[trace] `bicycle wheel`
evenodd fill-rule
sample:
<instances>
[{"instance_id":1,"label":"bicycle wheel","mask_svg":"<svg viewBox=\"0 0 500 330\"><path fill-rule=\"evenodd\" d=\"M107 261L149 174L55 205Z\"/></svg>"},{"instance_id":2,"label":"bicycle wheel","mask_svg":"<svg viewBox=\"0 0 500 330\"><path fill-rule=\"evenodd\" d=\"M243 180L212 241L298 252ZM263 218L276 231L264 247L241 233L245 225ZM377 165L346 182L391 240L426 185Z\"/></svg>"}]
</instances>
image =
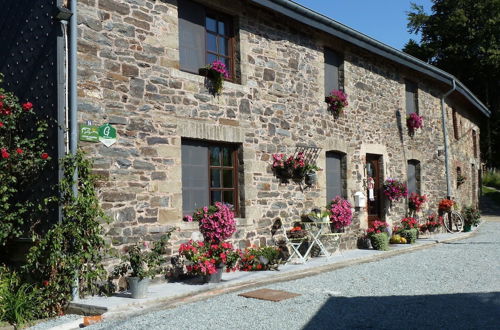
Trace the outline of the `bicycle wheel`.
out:
<instances>
[{"instance_id":1,"label":"bicycle wheel","mask_svg":"<svg viewBox=\"0 0 500 330\"><path fill-rule=\"evenodd\" d=\"M464 221L462 217L459 212L454 211L450 211L452 212L448 212L443 215L443 222L446 229L449 233L452 233L461 232L463 228Z\"/></svg>"}]
</instances>

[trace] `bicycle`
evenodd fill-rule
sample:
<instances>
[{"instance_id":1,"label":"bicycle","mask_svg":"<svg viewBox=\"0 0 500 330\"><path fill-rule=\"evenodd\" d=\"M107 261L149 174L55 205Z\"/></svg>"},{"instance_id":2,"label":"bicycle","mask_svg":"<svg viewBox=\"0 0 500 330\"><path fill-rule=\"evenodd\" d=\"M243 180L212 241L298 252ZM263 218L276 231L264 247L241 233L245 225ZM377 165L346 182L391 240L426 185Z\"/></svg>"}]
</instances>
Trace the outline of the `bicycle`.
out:
<instances>
[{"instance_id":1,"label":"bicycle","mask_svg":"<svg viewBox=\"0 0 500 330\"><path fill-rule=\"evenodd\" d=\"M445 213L444 212L443 218L443 222L444 226L449 233L454 233L461 232L463 228L465 222L462 216L459 212L453 210Z\"/></svg>"}]
</instances>

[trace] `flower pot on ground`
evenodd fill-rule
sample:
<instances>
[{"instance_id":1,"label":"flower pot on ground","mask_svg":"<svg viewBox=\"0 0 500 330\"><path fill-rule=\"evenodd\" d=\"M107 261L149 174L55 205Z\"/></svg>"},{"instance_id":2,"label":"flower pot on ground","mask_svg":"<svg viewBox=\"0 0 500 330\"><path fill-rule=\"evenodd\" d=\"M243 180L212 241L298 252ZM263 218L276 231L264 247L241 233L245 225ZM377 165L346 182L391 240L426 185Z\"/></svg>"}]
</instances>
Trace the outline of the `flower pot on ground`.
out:
<instances>
[{"instance_id":1,"label":"flower pot on ground","mask_svg":"<svg viewBox=\"0 0 500 330\"><path fill-rule=\"evenodd\" d=\"M158 241L154 242L153 247L149 250L149 242L137 243L125 248L126 253L122 258L123 262L115 267L114 272L114 276L124 276L129 275L128 278L129 287L132 298L146 298L149 282L149 278L152 278L163 271L163 265L166 261L165 254L165 248L171 233L175 229L171 229L171 231L165 235Z\"/></svg>"},{"instance_id":2,"label":"flower pot on ground","mask_svg":"<svg viewBox=\"0 0 500 330\"><path fill-rule=\"evenodd\" d=\"M373 249L385 251L389 249L389 239L388 235L384 232L382 233L378 233L370 235L370 239Z\"/></svg>"},{"instance_id":3,"label":"flower pot on ground","mask_svg":"<svg viewBox=\"0 0 500 330\"><path fill-rule=\"evenodd\" d=\"M239 270L244 271L252 271L271 270L269 269L277 270L280 262L279 255L280 257L280 252L279 248L271 246L266 246L262 247L258 247L248 248L240 252Z\"/></svg>"},{"instance_id":4,"label":"flower pot on ground","mask_svg":"<svg viewBox=\"0 0 500 330\"><path fill-rule=\"evenodd\" d=\"M480 222L480 218L481 216L480 211L472 206L464 206L462 210L462 214L464 218L465 225L469 225L469 227L473 226L477 226ZM465 232L465 227L464 230Z\"/></svg>"},{"instance_id":5,"label":"flower pot on ground","mask_svg":"<svg viewBox=\"0 0 500 330\"><path fill-rule=\"evenodd\" d=\"M415 228L411 228L413 229L404 229L400 230L398 234L402 237L405 238L408 244L414 244L416 241L418 233L418 230Z\"/></svg>"},{"instance_id":6,"label":"flower pot on ground","mask_svg":"<svg viewBox=\"0 0 500 330\"><path fill-rule=\"evenodd\" d=\"M185 260L186 270L189 275L197 275L202 276L205 281L210 281L210 283L220 282L221 278L221 275L210 276L222 271L221 269L225 266L228 271L235 270L239 257L239 253L233 249L232 244L228 242L210 243L211 242L194 241L190 240L189 242L180 246L179 251L179 255Z\"/></svg>"},{"instance_id":7,"label":"flower pot on ground","mask_svg":"<svg viewBox=\"0 0 500 330\"><path fill-rule=\"evenodd\" d=\"M443 218L442 217L435 214L430 214L432 215L427 216L427 221L425 225L424 225L429 232L432 233L439 229L443 222Z\"/></svg>"},{"instance_id":8,"label":"flower pot on ground","mask_svg":"<svg viewBox=\"0 0 500 330\"><path fill-rule=\"evenodd\" d=\"M204 279L205 283L217 283L221 282L222 278L222 274L225 266L223 264L219 264L215 266L216 271L213 273L205 275Z\"/></svg>"},{"instance_id":9,"label":"flower pot on ground","mask_svg":"<svg viewBox=\"0 0 500 330\"><path fill-rule=\"evenodd\" d=\"M388 250L389 244L389 236L386 231L389 225L385 222L376 220L372 223L371 227L367 229L367 235L370 239L372 247L376 250Z\"/></svg>"},{"instance_id":10,"label":"flower pot on ground","mask_svg":"<svg viewBox=\"0 0 500 330\"><path fill-rule=\"evenodd\" d=\"M135 299L140 299L145 298L147 297L148 289L150 281L150 278L130 277L128 277L127 280L131 294L131 297Z\"/></svg>"},{"instance_id":11,"label":"flower pot on ground","mask_svg":"<svg viewBox=\"0 0 500 330\"><path fill-rule=\"evenodd\" d=\"M357 247L360 249L371 249L372 247L371 242L369 237L365 235L366 236L359 237L357 241Z\"/></svg>"},{"instance_id":12,"label":"flower pot on ground","mask_svg":"<svg viewBox=\"0 0 500 330\"><path fill-rule=\"evenodd\" d=\"M472 225L467 223L465 224L464 224L463 228L463 232L470 232L472 229Z\"/></svg>"}]
</instances>

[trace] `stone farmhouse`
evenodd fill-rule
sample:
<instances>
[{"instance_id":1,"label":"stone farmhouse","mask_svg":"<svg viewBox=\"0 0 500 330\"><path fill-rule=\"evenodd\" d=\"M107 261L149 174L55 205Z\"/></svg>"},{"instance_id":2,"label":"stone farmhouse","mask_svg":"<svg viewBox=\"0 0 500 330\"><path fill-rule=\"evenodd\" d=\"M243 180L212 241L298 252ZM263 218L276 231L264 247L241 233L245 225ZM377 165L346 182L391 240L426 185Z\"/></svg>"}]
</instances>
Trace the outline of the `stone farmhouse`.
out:
<instances>
[{"instance_id":1,"label":"stone farmhouse","mask_svg":"<svg viewBox=\"0 0 500 330\"><path fill-rule=\"evenodd\" d=\"M387 177L407 182L410 191L428 195L427 211L437 211L438 200L451 195L461 206L478 204L481 161L479 149L480 123L490 117L490 112L463 84L450 74L399 51L311 10L286 0L79 0L76 7L78 16L76 61L60 56L56 60L77 70L77 123L109 124L117 129L117 142L108 147L101 143L78 142L94 159L96 172L104 178L100 191L102 205L113 220L107 229L112 245L116 247L146 238L154 239L173 226L181 228L174 236L174 246L189 239L197 229L197 224L182 222L183 215L220 200L234 205L238 229L233 238L238 247L272 244L272 226L278 218L287 226L315 207L324 207L335 195L348 199L354 207L354 219L343 238L342 248L354 248L358 235L376 218L393 224L406 215L407 201L390 203L382 196L381 187ZM273 153L292 155L304 150L321 170L317 172L317 182L311 185L291 181L285 184L272 172ZM225 81L220 95L213 95L208 88L206 78L197 71L214 60L224 61L232 75ZM343 90L348 96L349 105L336 117L328 108L324 98L333 89ZM406 116L414 111L424 118L423 127L410 137L406 124ZM361 201L368 195L368 178L374 178L374 200ZM65 50L64 34L56 33L59 41L55 48ZM64 5L61 1L46 1L49 6ZM457 184L458 175L467 177L464 183ZM58 22L49 25L61 31Z\"/></svg>"}]
</instances>

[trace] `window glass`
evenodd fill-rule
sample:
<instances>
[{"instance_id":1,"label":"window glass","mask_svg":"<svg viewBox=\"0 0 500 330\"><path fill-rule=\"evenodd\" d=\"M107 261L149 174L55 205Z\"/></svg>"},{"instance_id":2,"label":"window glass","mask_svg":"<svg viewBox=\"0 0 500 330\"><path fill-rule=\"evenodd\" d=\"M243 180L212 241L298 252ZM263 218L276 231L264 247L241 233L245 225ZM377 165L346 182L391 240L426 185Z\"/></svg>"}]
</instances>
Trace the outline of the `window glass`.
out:
<instances>
[{"instance_id":1,"label":"window glass","mask_svg":"<svg viewBox=\"0 0 500 330\"><path fill-rule=\"evenodd\" d=\"M216 53L217 51L217 38L214 34L208 33L207 34L207 50Z\"/></svg>"},{"instance_id":2,"label":"window glass","mask_svg":"<svg viewBox=\"0 0 500 330\"><path fill-rule=\"evenodd\" d=\"M211 188L217 188L221 187L220 180L221 178L220 173L220 169L211 169Z\"/></svg>"},{"instance_id":3,"label":"window glass","mask_svg":"<svg viewBox=\"0 0 500 330\"><path fill-rule=\"evenodd\" d=\"M232 188L233 186L233 170L231 169L229 170L223 170L223 187L226 188Z\"/></svg>"},{"instance_id":4,"label":"window glass","mask_svg":"<svg viewBox=\"0 0 500 330\"><path fill-rule=\"evenodd\" d=\"M207 16L206 19L206 29L209 31L217 33L217 20L213 18Z\"/></svg>"}]
</instances>

